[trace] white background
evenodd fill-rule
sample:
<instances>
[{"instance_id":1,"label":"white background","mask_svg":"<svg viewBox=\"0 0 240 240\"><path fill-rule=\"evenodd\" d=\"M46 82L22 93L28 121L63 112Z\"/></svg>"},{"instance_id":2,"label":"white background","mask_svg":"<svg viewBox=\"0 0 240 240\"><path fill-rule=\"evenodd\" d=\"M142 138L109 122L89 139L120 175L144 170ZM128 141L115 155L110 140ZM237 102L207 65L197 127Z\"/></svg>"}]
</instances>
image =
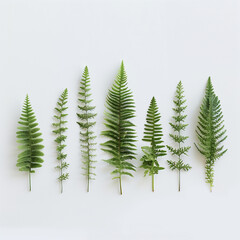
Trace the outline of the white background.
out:
<instances>
[{"instance_id":1,"label":"white background","mask_svg":"<svg viewBox=\"0 0 240 240\"><path fill-rule=\"evenodd\" d=\"M99 240L125 239L138 240L179 240L240 239L239 227L240 201L239 121L240 113L239 78L240 54L239 39L240 23L239 19L240 7L238 1L185 0L147 1L142 0L96 1L67 1L20 1L0 0L0 79L1 83L0 160L0 239L8 240L17 239L33 240L37 239L52 240L58 239ZM170 171L166 163L169 155L160 160L161 165L167 168L156 177L156 192L152 194L150 178L144 178L142 170L138 168L134 178L124 178L123 183L123 196L119 195L118 182L111 180L111 168L102 160L108 157L98 147L97 166L97 179L92 183L90 193L86 193L86 179L82 174L79 141L79 129L76 123L77 93L84 66L88 65L92 82L92 91L98 114L96 131L98 136L103 128L103 117L105 97L117 73L123 58L128 76L129 86L133 90L137 111L136 123L138 135L138 158L134 163L139 167L145 116L151 97L155 95L161 113L165 144L172 144L168 135L172 131L168 123L172 117L173 98L178 81L183 80L188 106L187 113L189 126L186 132L190 137L187 143L192 146L186 161L191 164L192 170L182 175L182 191L177 193L177 173ZM215 186L211 194L204 178L204 160L193 145L196 140L195 131L199 109L203 97L208 76L211 76L217 94L221 100L228 136L225 146L230 150L215 164ZM27 192L27 175L17 170L16 163L18 151L16 141L16 129L22 106L26 93L28 93L43 135L45 147L45 161L43 166L33 177L32 193ZM57 98L66 87L69 89L69 126L67 145L70 179L64 184L64 194L60 194L57 180L55 144L51 124ZM103 138L99 136L98 143L104 142Z\"/></svg>"}]
</instances>

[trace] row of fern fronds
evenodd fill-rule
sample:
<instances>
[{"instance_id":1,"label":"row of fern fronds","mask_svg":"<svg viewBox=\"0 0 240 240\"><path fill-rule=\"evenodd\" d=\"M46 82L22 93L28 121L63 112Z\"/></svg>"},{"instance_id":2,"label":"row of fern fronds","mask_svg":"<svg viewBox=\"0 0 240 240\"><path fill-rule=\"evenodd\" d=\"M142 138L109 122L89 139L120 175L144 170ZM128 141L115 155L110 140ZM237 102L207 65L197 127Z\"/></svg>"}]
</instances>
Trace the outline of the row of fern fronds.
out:
<instances>
[{"instance_id":1,"label":"row of fern fronds","mask_svg":"<svg viewBox=\"0 0 240 240\"><path fill-rule=\"evenodd\" d=\"M125 176L133 177L133 172L137 170L132 160L136 159L136 133L134 121L135 115L135 104L132 93L128 86L127 77L123 61L113 85L109 90L106 101L106 108L104 122L105 130L100 133L106 138L105 142L101 144L102 150L108 154L109 158L104 161L113 167L113 179L118 179L120 194L122 194L122 178ZM164 169L160 164L159 159L166 155L168 150L173 157L167 161L170 169L178 172L178 189L180 192L181 186L181 172L190 170L191 166L185 162L184 156L187 156L191 147L184 144L189 137L183 134L188 126L185 122L187 118L185 111L187 107L182 81L180 81L177 86L173 110L174 114L170 123L173 131L169 136L173 141L172 145L165 145L163 141L163 130L160 122L161 118L157 104L156 97L152 97L147 113L143 139L146 145L142 147L141 168L144 168L144 175L151 177L153 192L155 187L154 180L159 171ZM199 119L196 132L198 141L195 145L198 150L204 157L206 161L206 182L210 184L210 190L212 191L214 176L214 166L216 161L227 151L222 144L227 137L222 114L220 102L214 91L210 77L208 80L204 99L200 108ZM86 66L80 84L80 89L78 95L78 110L77 114L80 131L80 145L82 153L83 175L85 175L87 180L87 191L90 191L90 182L95 179L95 166L96 158L95 154L96 148L96 135L94 131L96 113L91 96L91 88L89 72ZM23 108L18 127L17 138L20 144L19 148L23 151L18 156L18 164L19 170L27 172L29 176L29 189L31 192L31 174L35 172L35 169L41 167L43 162L42 141L40 130L36 122L36 118L27 95ZM58 164L56 168L59 172L58 180L60 184L60 191L63 192L63 182L69 178L67 155L64 151L66 147L67 117L68 90L66 88L59 98L55 111L53 127L53 132L56 136L56 148Z\"/></svg>"}]
</instances>

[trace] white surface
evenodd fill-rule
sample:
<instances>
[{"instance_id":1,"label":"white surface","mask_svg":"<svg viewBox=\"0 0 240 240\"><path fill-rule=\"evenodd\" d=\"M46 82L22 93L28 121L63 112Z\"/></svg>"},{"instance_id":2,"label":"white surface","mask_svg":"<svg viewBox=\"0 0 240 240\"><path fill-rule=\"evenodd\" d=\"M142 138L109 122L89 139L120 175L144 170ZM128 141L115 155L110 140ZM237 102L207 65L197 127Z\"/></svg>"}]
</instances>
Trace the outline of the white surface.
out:
<instances>
[{"instance_id":1,"label":"white surface","mask_svg":"<svg viewBox=\"0 0 240 240\"><path fill-rule=\"evenodd\" d=\"M1 0L0 5L0 76L1 86L0 155L0 239L8 240L17 239L33 240L37 239L52 240L58 239L99 240L125 239L138 240L185 240L240 239L239 226L240 181L239 166L239 119L240 115L239 76L240 57L239 46L239 5L237 0L215 1L206 0L196 1L177 0L161 1L126 0L112 1L17 1ZM137 109L136 122L139 140L141 141L147 108L152 96L156 97L162 117L165 144L171 144L168 134L171 130L168 123L172 115L172 100L177 82L182 79L185 89L185 94L188 102L187 121L190 125L185 133L190 136L188 143L192 148L186 161L192 165L192 171L182 175L182 192L177 193L177 173L169 170L166 163L167 157L161 160L161 165L167 168L156 177L156 192L152 194L150 178L143 178L143 171L138 169L134 178L126 178L123 182L124 196L119 195L117 182L112 180L109 172L113 169L101 160L107 157L99 150L97 160L97 180L91 184L91 193L86 193L86 182L82 175L79 142L79 129L76 123L77 97L79 81L85 65L88 65L91 74L93 95L97 106L97 134L102 130L104 103L108 88L112 83L123 58L125 63L130 87L134 93ZM193 145L198 114L207 79L210 74L217 94L221 100L228 136L226 144L229 150L215 165L215 186L212 194L204 180L204 161ZM15 135L18 120L26 93L29 93L31 102L38 119L44 140L45 163L33 177L33 188L30 194L27 189L27 176L16 169L17 147ZM51 126L53 112L58 96L67 87L69 91L69 127L67 144L70 178L64 185L64 194L60 196L57 181L55 145ZM138 141L139 155L142 142ZM99 136L98 143L104 140Z\"/></svg>"}]
</instances>

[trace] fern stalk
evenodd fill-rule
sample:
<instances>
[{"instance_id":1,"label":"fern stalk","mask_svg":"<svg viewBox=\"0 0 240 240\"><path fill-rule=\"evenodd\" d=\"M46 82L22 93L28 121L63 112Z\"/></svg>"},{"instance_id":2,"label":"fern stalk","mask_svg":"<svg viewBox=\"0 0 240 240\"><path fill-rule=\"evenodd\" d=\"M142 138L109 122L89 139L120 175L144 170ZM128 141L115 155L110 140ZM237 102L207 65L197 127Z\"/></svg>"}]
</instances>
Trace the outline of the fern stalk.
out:
<instances>
[{"instance_id":1,"label":"fern stalk","mask_svg":"<svg viewBox=\"0 0 240 240\"><path fill-rule=\"evenodd\" d=\"M116 169L112 171L112 175L117 175L112 179L119 179L119 188L121 196L122 194L122 176L126 176L125 175L133 177L132 173L129 171L135 171L135 167L130 161L136 158L136 145L135 147L136 137L135 126L132 122L131 119L135 117L135 105L132 93L127 85L127 77L125 69L123 62L122 63L119 72L112 87L109 91L107 96L106 105L107 110L105 113L105 123L106 131L102 131L102 135L108 138L109 140L102 144L102 150L106 152L111 155L111 158L105 161L111 165Z\"/></svg>"},{"instance_id":2,"label":"fern stalk","mask_svg":"<svg viewBox=\"0 0 240 240\"><path fill-rule=\"evenodd\" d=\"M87 65L84 70L80 84L79 99L80 105L78 106L80 113L76 113L79 119L78 125L79 124L81 131L80 130L82 152L83 162L84 165L83 170L85 171L83 175L87 176L87 192L91 191L90 190L90 180L94 180L95 173L94 172L95 166L93 165L96 161L92 160L95 156L93 153L97 150L93 147L96 145L95 139L96 137L94 133L91 129L96 123L94 120L97 114L92 111L96 108L90 103L94 100L90 99L91 95L90 90L91 90L90 85L90 80L89 73Z\"/></svg>"}]
</instances>

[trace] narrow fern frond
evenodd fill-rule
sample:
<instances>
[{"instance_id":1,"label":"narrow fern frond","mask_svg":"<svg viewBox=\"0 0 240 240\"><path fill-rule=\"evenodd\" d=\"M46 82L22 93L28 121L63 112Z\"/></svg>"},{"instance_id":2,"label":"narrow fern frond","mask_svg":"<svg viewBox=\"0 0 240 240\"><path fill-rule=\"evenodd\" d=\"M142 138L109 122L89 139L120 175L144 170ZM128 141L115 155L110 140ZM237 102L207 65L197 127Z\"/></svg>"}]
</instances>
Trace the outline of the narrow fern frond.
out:
<instances>
[{"instance_id":1,"label":"narrow fern frond","mask_svg":"<svg viewBox=\"0 0 240 240\"><path fill-rule=\"evenodd\" d=\"M32 109L28 95L27 95L25 100L20 119L19 124L20 126L18 127L19 131L17 131L17 141L20 145L19 144L19 149L21 149L21 153L19 154L16 166L19 167L19 170L28 172L29 176L29 191L31 191L31 173L35 173L34 169L42 167L43 160L42 158L43 154L42 150L44 146L40 144L43 140L40 136L42 135L39 128L37 127L38 125L33 109Z\"/></svg>"},{"instance_id":2,"label":"narrow fern frond","mask_svg":"<svg viewBox=\"0 0 240 240\"><path fill-rule=\"evenodd\" d=\"M90 180L94 180L96 175L93 170L95 169L94 164L97 161L92 161L95 156L93 153L97 150L93 147L96 145L95 139L96 137L94 133L91 129L96 123L94 120L97 114L93 112L96 107L91 105L92 101L91 96L90 89L91 91L90 82L90 78L89 74L88 67L86 66L83 73L82 78L80 83L79 100L80 105L78 106L80 113L76 113L79 119L79 122L77 122L81 129L80 134L80 138L82 150L82 155L84 167L81 167L84 171L83 175L87 177L87 193L90 189Z\"/></svg>"},{"instance_id":3,"label":"narrow fern frond","mask_svg":"<svg viewBox=\"0 0 240 240\"><path fill-rule=\"evenodd\" d=\"M190 165L184 163L182 158L184 155L187 156L187 154L191 147L189 146L185 147L181 145L188 139L188 136L184 136L182 135L182 131L184 131L188 125L189 124L183 124L186 119L187 115L184 114L185 109L186 111L187 106L185 105L186 101L184 97L184 91L183 86L181 81L180 81L177 86L175 99L173 101L175 105L176 106L172 109L175 113L176 114L172 117L173 119L173 123L169 123L175 133L173 134L168 134L177 145L177 147L174 147L167 145L168 150L169 150L172 155L177 157L177 160L168 160L168 164L171 170L177 170L178 172L178 191L180 191L181 187L180 174L182 170L187 171L191 169Z\"/></svg>"},{"instance_id":4,"label":"narrow fern frond","mask_svg":"<svg viewBox=\"0 0 240 240\"><path fill-rule=\"evenodd\" d=\"M112 156L111 158L105 161L114 167L116 169L111 173L116 176L112 179L118 179L120 187L120 194L122 194L122 176L125 175L133 177L131 172L135 171L135 167L130 161L136 158L136 148L135 144L136 140L136 135L135 126L130 120L135 117L135 104L133 98L132 92L127 85L127 77L124 66L122 61L119 72L112 87L109 91L107 96L106 105L107 110L105 113L105 122L104 124L107 130L101 132L101 134L109 139L109 140L102 144L102 150Z\"/></svg>"},{"instance_id":5,"label":"narrow fern frond","mask_svg":"<svg viewBox=\"0 0 240 240\"><path fill-rule=\"evenodd\" d=\"M223 118L220 101L216 95L215 96L213 85L209 76L208 80L204 98L203 99L200 109L198 124L196 131L199 143L195 145L199 152L204 156L206 161L205 166L206 183L210 183L210 191L212 191L213 184L214 180L214 165L217 159L219 159L227 151L222 144L227 137L225 128Z\"/></svg>"},{"instance_id":6,"label":"narrow fern frond","mask_svg":"<svg viewBox=\"0 0 240 240\"><path fill-rule=\"evenodd\" d=\"M52 131L57 136L55 140L57 144L57 149L56 147L57 155L57 160L59 161L59 165L56 167L59 171L59 175L58 179L60 183L60 189L62 194L63 192L63 181L67 180L69 177L69 173L64 173L64 171L68 168L69 164L65 161L68 155L63 152L66 146L64 143L66 141L67 137L67 136L63 134L66 132L68 128L64 126L68 122L63 119L68 115L65 111L69 108L65 105L67 105L68 97L68 91L66 88L61 95L57 103L57 107L55 108L56 114L55 116L54 114L55 123L53 123L53 127L56 129Z\"/></svg>"},{"instance_id":7,"label":"narrow fern frond","mask_svg":"<svg viewBox=\"0 0 240 240\"><path fill-rule=\"evenodd\" d=\"M150 144L150 146L146 146L142 147L142 150L144 154L141 159L142 163L141 168L145 169L144 174L144 176L148 175L152 177L152 190L154 193L154 174L158 174L159 170L163 170L164 168L159 166L158 157L167 155L165 149L164 151L165 146L163 144L162 138L163 136L161 124L159 123L161 118L155 98L153 97L150 103L150 105L147 112L146 122L144 130L144 134L143 141L151 143Z\"/></svg>"}]
</instances>

